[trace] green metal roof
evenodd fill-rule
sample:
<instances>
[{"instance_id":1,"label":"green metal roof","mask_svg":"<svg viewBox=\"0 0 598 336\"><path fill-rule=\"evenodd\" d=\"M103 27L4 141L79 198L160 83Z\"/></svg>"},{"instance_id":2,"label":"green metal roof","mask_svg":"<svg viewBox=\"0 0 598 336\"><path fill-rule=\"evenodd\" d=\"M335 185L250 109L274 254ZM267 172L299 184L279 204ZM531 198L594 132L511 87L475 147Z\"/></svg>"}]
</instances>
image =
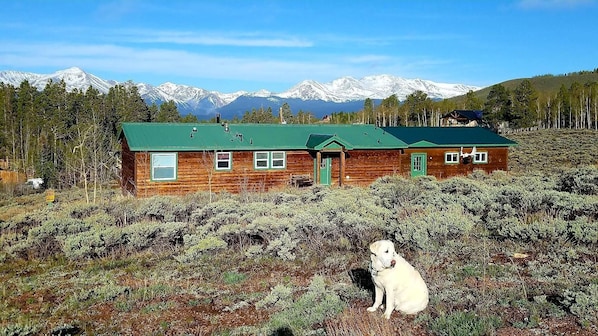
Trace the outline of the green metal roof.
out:
<instances>
[{"instance_id":1,"label":"green metal roof","mask_svg":"<svg viewBox=\"0 0 598 336\"><path fill-rule=\"evenodd\" d=\"M121 136L125 137L131 151L190 151L213 150L271 150L314 149L331 148L341 145L349 149L388 149L407 148L407 144L380 128L373 125L326 125L264 124L231 124L223 125L214 123L210 124L198 123L123 123Z\"/></svg>"},{"instance_id":2,"label":"green metal roof","mask_svg":"<svg viewBox=\"0 0 598 336\"><path fill-rule=\"evenodd\" d=\"M479 146L490 147L514 146L518 144L511 140L501 136L487 129L479 127L387 127L382 129L407 143L410 148L443 147Z\"/></svg>"}]
</instances>

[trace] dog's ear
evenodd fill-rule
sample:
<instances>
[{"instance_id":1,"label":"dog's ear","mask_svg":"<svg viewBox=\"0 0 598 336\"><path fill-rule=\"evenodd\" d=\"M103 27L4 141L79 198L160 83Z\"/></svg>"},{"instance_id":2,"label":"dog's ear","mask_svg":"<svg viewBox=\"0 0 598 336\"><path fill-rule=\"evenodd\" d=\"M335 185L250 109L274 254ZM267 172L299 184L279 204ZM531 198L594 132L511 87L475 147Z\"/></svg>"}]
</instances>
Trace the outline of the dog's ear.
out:
<instances>
[{"instance_id":1,"label":"dog's ear","mask_svg":"<svg viewBox=\"0 0 598 336\"><path fill-rule=\"evenodd\" d=\"M376 251L378 247L378 246L380 243L380 241L376 241L371 244L370 245L370 251Z\"/></svg>"}]
</instances>

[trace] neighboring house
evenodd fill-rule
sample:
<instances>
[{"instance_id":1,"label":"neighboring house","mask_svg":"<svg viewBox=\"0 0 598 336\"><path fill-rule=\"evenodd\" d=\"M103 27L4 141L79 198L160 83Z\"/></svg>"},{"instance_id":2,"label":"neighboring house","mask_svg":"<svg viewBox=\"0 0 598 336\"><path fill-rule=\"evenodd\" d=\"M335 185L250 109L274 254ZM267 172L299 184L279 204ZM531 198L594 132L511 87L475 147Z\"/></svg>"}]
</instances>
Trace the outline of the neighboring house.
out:
<instances>
[{"instance_id":1,"label":"neighboring house","mask_svg":"<svg viewBox=\"0 0 598 336\"><path fill-rule=\"evenodd\" d=\"M517 143L484 128L476 127L392 127L383 129L408 144L408 148L405 152L405 157L400 171L411 176L430 175L441 178L470 174L477 169L489 173L499 170L508 171L508 149Z\"/></svg>"},{"instance_id":2,"label":"neighboring house","mask_svg":"<svg viewBox=\"0 0 598 336\"><path fill-rule=\"evenodd\" d=\"M303 186L310 185L367 186L380 177L390 175L416 176L421 175L433 175L441 178L458 175L465 175L476 169L487 171L507 170L508 147L516 143L481 128L380 128L373 125L226 124L123 123L121 136L122 150L122 187L124 192L140 197L159 195L181 195L199 191L222 192L265 191L290 185Z\"/></svg>"},{"instance_id":3,"label":"neighboring house","mask_svg":"<svg viewBox=\"0 0 598 336\"><path fill-rule=\"evenodd\" d=\"M478 110L454 110L446 114L441 117L441 126L459 126L474 127L482 125L482 111Z\"/></svg>"}]
</instances>

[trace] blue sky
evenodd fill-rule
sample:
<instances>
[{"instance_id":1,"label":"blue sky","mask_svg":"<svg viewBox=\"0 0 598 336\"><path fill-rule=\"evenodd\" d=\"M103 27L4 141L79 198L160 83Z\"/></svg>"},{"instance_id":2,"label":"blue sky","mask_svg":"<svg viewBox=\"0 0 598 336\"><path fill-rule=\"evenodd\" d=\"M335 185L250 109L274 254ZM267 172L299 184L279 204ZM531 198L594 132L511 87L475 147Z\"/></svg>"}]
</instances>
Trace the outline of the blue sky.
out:
<instances>
[{"instance_id":1,"label":"blue sky","mask_svg":"<svg viewBox=\"0 0 598 336\"><path fill-rule=\"evenodd\" d=\"M548 74L558 74L598 68L598 0L499 0L443 1L355 0L229 1L225 0L197 1L160 0L48 1L2 1L3 14L0 23L0 70L13 70L40 73L49 73L75 66L105 79L140 82L156 85L166 82L189 85L222 92L267 90L279 93L306 79L327 82L345 76L360 78L371 75L386 74L406 78L419 78L440 82L487 86L511 79Z\"/></svg>"}]
</instances>

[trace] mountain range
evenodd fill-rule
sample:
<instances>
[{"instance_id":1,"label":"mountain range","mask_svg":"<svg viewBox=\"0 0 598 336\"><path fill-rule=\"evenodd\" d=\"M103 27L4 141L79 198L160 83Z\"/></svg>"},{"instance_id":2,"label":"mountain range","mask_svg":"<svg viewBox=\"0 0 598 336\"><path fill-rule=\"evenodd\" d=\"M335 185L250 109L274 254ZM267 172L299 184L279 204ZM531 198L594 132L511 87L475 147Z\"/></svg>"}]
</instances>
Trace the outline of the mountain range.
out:
<instances>
[{"instance_id":1,"label":"mountain range","mask_svg":"<svg viewBox=\"0 0 598 336\"><path fill-rule=\"evenodd\" d=\"M335 112L353 112L363 109L365 99L369 98L377 102L394 94L401 101L414 91L422 91L432 99L444 99L466 94L469 90L476 91L481 87L462 84L449 84L420 79L408 79L387 75L375 75L356 79L352 77L342 77L327 83L322 83L311 80L304 80L286 91L278 93L262 90L255 92L239 91L231 93L223 93L185 85L181 85L168 82L155 86L145 83L119 82L100 78L77 67L73 67L50 74L40 74L16 71L0 71L0 82L18 87L22 81L26 80L41 91L50 80L56 82L64 80L67 90L79 89L84 91L91 86L106 94L111 87L119 84L136 86L141 96L148 104L174 101L181 115L192 114L201 119L214 117L218 112L224 119L231 119L236 116L240 117L248 110L270 107L274 111L287 102L294 113L300 110L313 113L317 118Z\"/></svg>"}]
</instances>

